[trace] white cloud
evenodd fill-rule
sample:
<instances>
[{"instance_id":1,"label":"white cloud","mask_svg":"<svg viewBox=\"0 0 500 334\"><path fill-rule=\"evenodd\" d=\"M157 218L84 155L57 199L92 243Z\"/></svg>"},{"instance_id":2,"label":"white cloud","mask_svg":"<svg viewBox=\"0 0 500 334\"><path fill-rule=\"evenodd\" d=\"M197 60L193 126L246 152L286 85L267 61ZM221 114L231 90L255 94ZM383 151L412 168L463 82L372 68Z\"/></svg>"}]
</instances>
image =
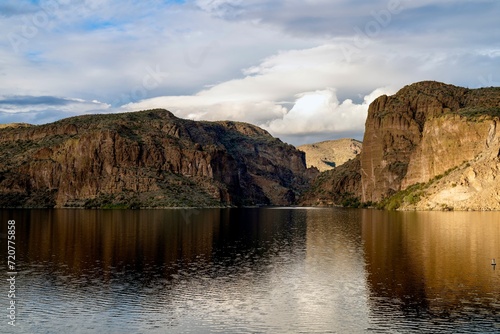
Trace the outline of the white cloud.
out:
<instances>
[{"instance_id":1,"label":"white cloud","mask_svg":"<svg viewBox=\"0 0 500 334\"><path fill-rule=\"evenodd\" d=\"M318 133L335 137L343 133L362 135L368 104L381 93L394 92L394 89L373 90L373 85L388 87L395 75L389 70L389 66L372 67L370 61L355 63L346 63L337 45L328 44L307 49L284 51L265 59L259 64L247 68L242 72L247 75L240 79L229 80L189 96L164 96L129 104L123 108L130 111L153 108L167 108L180 117L195 119L214 120L228 119L249 122L266 128L274 135L298 136L311 135ZM359 103L353 102L353 97L358 98L360 88L366 94ZM338 90L342 90L342 95L352 97L341 102L338 96Z\"/></svg>"},{"instance_id":2,"label":"white cloud","mask_svg":"<svg viewBox=\"0 0 500 334\"><path fill-rule=\"evenodd\" d=\"M460 0L460 7L450 0L401 1L404 10L397 14L362 46L356 46L356 27L363 30L369 22L376 21L372 13L387 10L389 0L351 2L342 0L330 1L316 0L304 1L224 0L164 1L71 0L63 2L50 16L50 22L24 41L16 54L7 37L0 41L0 95L76 97L86 101L103 101L103 108L83 103L75 104L72 111L60 112L60 105L34 108L38 121L90 110L101 112L114 111L114 107L123 105L122 111L160 107L170 109L180 116L195 119L229 119L249 122L266 127L276 134L289 133L288 140L299 140L306 133L335 137L347 133L358 135L362 130L361 119L367 105L363 98L379 87L388 87L393 90L419 80L435 80L471 87L494 84L500 82L500 59L497 40L499 29L497 25L499 2L488 0L474 1ZM25 16L31 21L42 9L34 4L23 8L18 1L8 0L0 25L5 37L12 33L22 35ZM159 69L162 75L159 81L145 80L150 73L149 69ZM27 109L18 105L12 106L7 116L20 112L28 116ZM340 46L354 47L354 53L347 59ZM335 114L334 124L324 124Z\"/></svg>"},{"instance_id":3,"label":"white cloud","mask_svg":"<svg viewBox=\"0 0 500 334\"><path fill-rule=\"evenodd\" d=\"M381 95L394 93L393 89L385 88L381 88L377 89L365 97L362 103L358 104L349 99L340 102L337 97L335 89L330 88L323 90L299 94L292 109L281 118L273 120L266 128L271 132L279 136L285 135L289 137L293 135L312 135L318 133L329 134L335 134L353 132L361 134L364 130L364 125L366 118L369 104L376 98Z\"/></svg>"}]
</instances>

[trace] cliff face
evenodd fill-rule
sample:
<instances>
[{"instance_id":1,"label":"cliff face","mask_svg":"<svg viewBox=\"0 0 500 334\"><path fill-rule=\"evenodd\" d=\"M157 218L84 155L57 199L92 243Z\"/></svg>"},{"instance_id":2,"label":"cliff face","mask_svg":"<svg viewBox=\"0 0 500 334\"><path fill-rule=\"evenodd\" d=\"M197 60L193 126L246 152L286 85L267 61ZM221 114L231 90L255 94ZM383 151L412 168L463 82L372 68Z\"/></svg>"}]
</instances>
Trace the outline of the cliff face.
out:
<instances>
[{"instance_id":1,"label":"cliff face","mask_svg":"<svg viewBox=\"0 0 500 334\"><path fill-rule=\"evenodd\" d=\"M362 143L354 139L346 139L342 139L325 141L312 144L303 145L296 147L300 150L306 153L306 162L308 167L316 167L321 172L333 169L343 164L351 159L355 158L355 156L361 152L362 147Z\"/></svg>"},{"instance_id":2,"label":"cliff face","mask_svg":"<svg viewBox=\"0 0 500 334\"><path fill-rule=\"evenodd\" d=\"M47 125L18 128L9 127L0 130L0 207L62 207L66 206L107 207L133 206L147 207L268 204L283 205L293 204L296 196L308 186L309 179L315 172L307 170L303 153L273 137L260 128L248 124L233 122L197 122L180 119L164 109L132 113L84 116L67 119Z\"/></svg>"},{"instance_id":3,"label":"cliff face","mask_svg":"<svg viewBox=\"0 0 500 334\"><path fill-rule=\"evenodd\" d=\"M432 119L426 122L422 131L420 144L415 149L408 164L408 170L401 183L401 188L404 189L413 184L421 182L426 182L431 179L446 172L448 170L465 162L471 161L492 144L496 136L496 119L483 119L479 121L471 121L464 117L457 115L446 115L441 117Z\"/></svg>"},{"instance_id":4,"label":"cliff face","mask_svg":"<svg viewBox=\"0 0 500 334\"><path fill-rule=\"evenodd\" d=\"M500 88L468 89L435 82L422 82L405 87L393 96L381 96L370 105L367 118L361 158L361 191L360 196L362 201L378 201L415 183L424 183L452 168L473 159L490 146L496 135L496 126L500 112Z\"/></svg>"},{"instance_id":5,"label":"cliff face","mask_svg":"<svg viewBox=\"0 0 500 334\"><path fill-rule=\"evenodd\" d=\"M322 173L304 198L304 204L326 203L339 204L346 198L356 197L362 202L382 202L387 208L420 209L500 210L500 147L498 126L500 119L500 88L468 89L436 82L420 82L403 88L396 95L379 97L369 106L362 151L357 162L344 166L350 170Z\"/></svg>"},{"instance_id":6,"label":"cliff face","mask_svg":"<svg viewBox=\"0 0 500 334\"><path fill-rule=\"evenodd\" d=\"M313 181L311 186L300 199L300 203L303 205L323 206L343 204L353 206L354 202L359 202L358 198L361 191L361 184L360 163L359 154L356 157L331 170L325 171L318 175Z\"/></svg>"}]
</instances>

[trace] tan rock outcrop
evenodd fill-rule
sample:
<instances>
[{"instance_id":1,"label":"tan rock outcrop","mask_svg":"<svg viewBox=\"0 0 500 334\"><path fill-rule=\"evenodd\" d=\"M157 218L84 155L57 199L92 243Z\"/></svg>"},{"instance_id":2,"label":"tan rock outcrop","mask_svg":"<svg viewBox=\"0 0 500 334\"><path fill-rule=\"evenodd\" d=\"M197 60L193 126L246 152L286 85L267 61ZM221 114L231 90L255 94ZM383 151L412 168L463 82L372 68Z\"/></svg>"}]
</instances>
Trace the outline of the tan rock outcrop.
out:
<instances>
[{"instance_id":1,"label":"tan rock outcrop","mask_svg":"<svg viewBox=\"0 0 500 334\"><path fill-rule=\"evenodd\" d=\"M500 143L497 130L485 132L491 135L488 141L483 142L485 148L473 158L465 162L446 172L443 177L427 184L418 194L419 199L417 203L402 203L401 209L408 210L474 210L479 211L500 210ZM486 128L495 129L497 121L493 120L484 119L478 123Z\"/></svg>"},{"instance_id":2,"label":"tan rock outcrop","mask_svg":"<svg viewBox=\"0 0 500 334\"><path fill-rule=\"evenodd\" d=\"M352 159L362 151L362 144L359 140L344 138L345 139L330 140L311 144L301 145L296 148L306 153L306 161L307 167L316 167L321 172L329 170L339 166Z\"/></svg>"},{"instance_id":3,"label":"tan rock outcrop","mask_svg":"<svg viewBox=\"0 0 500 334\"><path fill-rule=\"evenodd\" d=\"M500 210L500 180L498 176L500 147L497 128L500 121L500 88L468 89L436 82L425 81L406 86L393 96L380 96L369 106L362 151L359 157L359 164L350 163L350 172L321 174L317 179L326 184L320 186L315 181L313 192L309 191L305 199L307 204L314 204L313 198L318 198L317 202L330 202L336 204L348 197L357 197L362 202L379 202L386 199L391 200L393 194L402 194L390 203L390 208L421 209ZM398 193L407 190L404 194Z\"/></svg>"},{"instance_id":4,"label":"tan rock outcrop","mask_svg":"<svg viewBox=\"0 0 500 334\"><path fill-rule=\"evenodd\" d=\"M473 158L486 148L496 122L494 114L500 106L500 90L493 88L477 89L473 90L435 82L422 82L405 87L393 96L381 96L370 105L367 118L361 158L362 189L361 196L362 201L378 201L415 183L426 182L445 171ZM481 114L485 114L485 120L478 121Z\"/></svg>"},{"instance_id":5,"label":"tan rock outcrop","mask_svg":"<svg viewBox=\"0 0 500 334\"><path fill-rule=\"evenodd\" d=\"M488 148L488 139L491 129L496 127L496 120L485 120L478 122L471 122L465 117L457 115L447 115L441 117L430 119L425 123L420 144L414 151L408 164L408 169L406 174L401 183L401 188L404 189L413 184L421 182L426 182L436 176L444 173L451 168L461 165L463 162L472 160L482 152Z\"/></svg>"}]
</instances>

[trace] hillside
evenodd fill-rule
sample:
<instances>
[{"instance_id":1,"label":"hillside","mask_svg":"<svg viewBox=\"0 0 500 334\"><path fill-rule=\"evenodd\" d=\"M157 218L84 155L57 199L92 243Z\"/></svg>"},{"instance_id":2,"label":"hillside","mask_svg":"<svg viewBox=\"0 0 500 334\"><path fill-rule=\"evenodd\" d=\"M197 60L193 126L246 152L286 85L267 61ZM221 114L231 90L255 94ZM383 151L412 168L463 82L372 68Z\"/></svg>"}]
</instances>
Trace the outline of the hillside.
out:
<instances>
[{"instance_id":1,"label":"hillside","mask_svg":"<svg viewBox=\"0 0 500 334\"><path fill-rule=\"evenodd\" d=\"M308 187L310 178L316 174L315 170L307 170L303 153L273 137L265 131L253 125L235 122L197 122L178 118L166 110L150 110L132 113L79 116L44 125L27 127L8 127L0 129L0 207L157 207L267 205L290 205Z\"/></svg>"},{"instance_id":2,"label":"hillside","mask_svg":"<svg viewBox=\"0 0 500 334\"><path fill-rule=\"evenodd\" d=\"M314 179L309 189L304 193L300 199L300 204L308 206L328 206L335 205L356 206L360 205L359 193L361 192L361 182L360 159L358 154L354 159L350 160L336 168L322 172Z\"/></svg>"},{"instance_id":3,"label":"hillside","mask_svg":"<svg viewBox=\"0 0 500 334\"><path fill-rule=\"evenodd\" d=\"M500 184L498 180L500 144L498 138L497 126L500 114L500 88L469 89L436 82L427 81L413 84L403 88L393 96L380 96L369 107L359 166L352 166L359 169L350 171L351 178L339 183L339 175L332 175L325 182L336 186L329 191L345 198L347 193L361 202L379 202L382 207L391 208L500 210ZM345 184L352 184L346 191Z\"/></svg>"},{"instance_id":4,"label":"hillside","mask_svg":"<svg viewBox=\"0 0 500 334\"><path fill-rule=\"evenodd\" d=\"M361 152L362 147L362 143L354 139L350 139L344 138L345 139L331 140L298 146L297 148L306 153L306 161L307 167L316 167L321 172L330 170L343 164L354 157Z\"/></svg>"}]
</instances>

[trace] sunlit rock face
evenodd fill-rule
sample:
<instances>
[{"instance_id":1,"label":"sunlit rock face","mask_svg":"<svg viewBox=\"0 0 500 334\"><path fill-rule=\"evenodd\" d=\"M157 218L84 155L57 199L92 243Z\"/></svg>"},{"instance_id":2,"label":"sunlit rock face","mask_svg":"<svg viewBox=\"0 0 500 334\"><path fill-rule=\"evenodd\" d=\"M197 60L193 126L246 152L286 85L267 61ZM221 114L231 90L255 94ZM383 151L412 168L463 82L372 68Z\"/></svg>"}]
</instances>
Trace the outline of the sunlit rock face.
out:
<instances>
[{"instance_id":1,"label":"sunlit rock face","mask_svg":"<svg viewBox=\"0 0 500 334\"><path fill-rule=\"evenodd\" d=\"M364 139L364 149L361 154L362 188L361 196L363 201L378 201L391 194L416 183L424 183L464 163L475 160L481 154L498 146L496 127L500 113L500 88L468 89L435 82L421 82L403 88L393 96L381 96L370 105Z\"/></svg>"},{"instance_id":2,"label":"sunlit rock face","mask_svg":"<svg viewBox=\"0 0 500 334\"><path fill-rule=\"evenodd\" d=\"M417 183L439 182L422 190L411 204L411 208L428 209L452 208L465 210L470 209L479 210L500 209L500 185L495 178L500 174L499 153L500 147L497 131L500 113L500 88L467 89L437 82L425 81L406 86L393 96L380 96L369 107L363 142L363 149L359 156L359 163L353 163L336 172L328 172L321 175L321 183L328 186L314 184L320 190L306 195L309 201L327 201L320 195L327 193L333 204L348 197L357 197L362 202L377 202L397 192ZM401 207L410 208L406 203Z\"/></svg>"},{"instance_id":3,"label":"sunlit rock face","mask_svg":"<svg viewBox=\"0 0 500 334\"><path fill-rule=\"evenodd\" d=\"M333 169L340 166L350 160L355 158L362 150L362 144L359 140L345 138L344 139L332 140L298 146L297 148L306 154L306 162L308 167L316 167L321 172Z\"/></svg>"}]
</instances>

